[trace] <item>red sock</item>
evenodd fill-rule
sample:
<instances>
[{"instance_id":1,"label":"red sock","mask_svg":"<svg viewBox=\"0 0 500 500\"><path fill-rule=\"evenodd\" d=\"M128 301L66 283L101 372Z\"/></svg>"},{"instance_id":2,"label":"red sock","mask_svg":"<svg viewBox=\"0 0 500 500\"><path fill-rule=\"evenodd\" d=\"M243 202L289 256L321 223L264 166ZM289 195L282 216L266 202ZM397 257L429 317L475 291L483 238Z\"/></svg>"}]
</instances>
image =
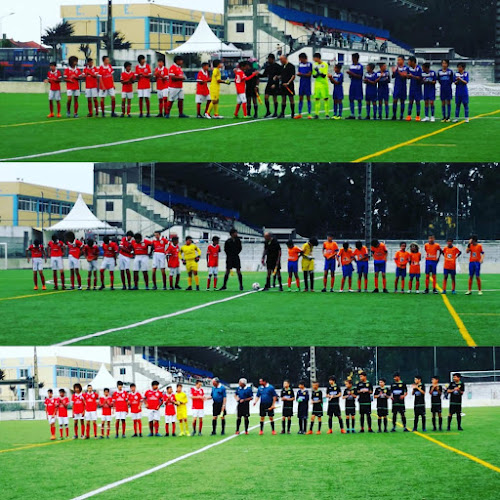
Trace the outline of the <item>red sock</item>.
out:
<instances>
[{"instance_id":1,"label":"red sock","mask_svg":"<svg viewBox=\"0 0 500 500\"><path fill-rule=\"evenodd\" d=\"M85 431L85 424L83 420L81 422L81 434L83 438Z\"/></svg>"},{"instance_id":2,"label":"red sock","mask_svg":"<svg viewBox=\"0 0 500 500\"><path fill-rule=\"evenodd\" d=\"M419 290L420 281L418 279L416 282L416 290Z\"/></svg>"},{"instance_id":3,"label":"red sock","mask_svg":"<svg viewBox=\"0 0 500 500\"><path fill-rule=\"evenodd\" d=\"M91 114L92 116L93 112L92 101L90 98L88 101L88 108L89 114Z\"/></svg>"},{"instance_id":4,"label":"red sock","mask_svg":"<svg viewBox=\"0 0 500 500\"><path fill-rule=\"evenodd\" d=\"M448 280L443 280L443 286L442 284L443 291L446 291L447 281Z\"/></svg>"},{"instance_id":5,"label":"red sock","mask_svg":"<svg viewBox=\"0 0 500 500\"><path fill-rule=\"evenodd\" d=\"M197 103L197 115L201 115L201 103Z\"/></svg>"},{"instance_id":6,"label":"red sock","mask_svg":"<svg viewBox=\"0 0 500 500\"><path fill-rule=\"evenodd\" d=\"M110 284L112 288L114 285L114 272L112 271L110 271Z\"/></svg>"},{"instance_id":7,"label":"red sock","mask_svg":"<svg viewBox=\"0 0 500 500\"><path fill-rule=\"evenodd\" d=\"M426 275L425 284L427 290L429 288L429 284L430 278L429 280L429 275Z\"/></svg>"},{"instance_id":8,"label":"red sock","mask_svg":"<svg viewBox=\"0 0 500 500\"><path fill-rule=\"evenodd\" d=\"M49 106L50 114L53 114L53 101L49 101Z\"/></svg>"},{"instance_id":9,"label":"red sock","mask_svg":"<svg viewBox=\"0 0 500 500\"><path fill-rule=\"evenodd\" d=\"M101 285L104 286L104 269L101 269L100 271L100 275Z\"/></svg>"},{"instance_id":10,"label":"red sock","mask_svg":"<svg viewBox=\"0 0 500 500\"><path fill-rule=\"evenodd\" d=\"M403 292L404 290L405 285L405 281L403 278L401 281L401 288Z\"/></svg>"},{"instance_id":11,"label":"red sock","mask_svg":"<svg viewBox=\"0 0 500 500\"><path fill-rule=\"evenodd\" d=\"M38 275L36 271L34 271L33 274L34 285L37 286L38 282Z\"/></svg>"},{"instance_id":12,"label":"red sock","mask_svg":"<svg viewBox=\"0 0 500 500\"><path fill-rule=\"evenodd\" d=\"M118 420L116 420L115 426L117 436L119 432L119 427L120 421Z\"/></svg>"},{"instance_id":13,"label":"red sock","mask_svg":"<svg viewBox=\"0 0 500 500\"><path fill-rule=\"evenodd\" d=\"M207 289L210 288L211 279L209 277L207 280Z\"/></svg>"},{"instance_id":14,"label":"red sock","mask_svg":"<svg viewBox=\"0 0 500 500\"><path fill-rule=\"evenodd\" d=\"M79 105L78 99L75 99L74 104L74 113L76 114L78 113Z\"/></svg>"},{"instance_id":15,"label":"red sock","mask_svg":"<svg viewBox=\"0 0 500 500\"><path fill-rule=\"evenodd\" d=\"M139 108L140 114L143 114L143 98L139 98Z\"/></svg>"},{"instance_id":16,"label":"red sock","mask_svg":"<svg viewBox=\"0 0 500 500\"><path fill-rule=\"evenodd\" d=\"M240 104L237 104L235 110L235 115L236 117L239 113L240 108Z\"/></svg>"},{"instance_id":17,"label":"red sock","mask_svg":"<svg viewBox=\"0 0 500 500\"><path fill-rule=\"evenodd\" d=\"M57 101L57 113L60 114L61 110L61 102L59 101Z\"/></svg>"},{"instance_id":18,"label":"red sock","mask_svg":"<svg viewBox=\"0 0 500 500\"><path fill-rule=\"evenodd\" d=\"M90 434L90 422L87 422L86 427L86 437L88 438Z\"/></svg>"},{"instance_id":19,"label":"red sock","mask_svg":"<svg viewBox=\"0 0 500 500\"><path fill-rule=\"evenodd\" d=\"M64 274L61 270L60 277L61 281L61 285L64 287L65 283L65 279Z\"/></svg>"},{"instance_id":20,"label":"red sock","mask_svg":"<svg viewBox=\"0 0 500 500\"><path fill-rule=\"evenodd\" d=\"M63 435L63 429L61 426L59 429L60 432L60 436L62 439Z\"/></svg>"},{"instance_id":21,"label":"red sock","mask_svg":"<svg viewBox=\"0 0 500 500\"><path fill-rule=\"evenodd\" d=\"M133 420L133 424L134 434L137 434L137 422L138 422L137 420Z\"/></svg>"},{"instance_id":22,"label":"red sock","mask_svg":"<svg viewBox=\"0 0 500 500\"><path fill-rule=\"evenodd\" d=\"M335 277L333 274L331 277L331 289L335 288L334 287Z\"/></svg>"},{"instance_id":23,"label":"red sock","mask_svg":"<svg viewBox=\"0 0 500 500\"><path fill-rule=\"evenodd\" d=\"M113 114L115 111L116 106L116 102L114 98L111 102L111 110Z\"/></svg>"},{"instance_id":24,"label":"red sock","mask_svg":"<svg viewBox=\"0 0 500 500\"><path fill-rule=\"evenodd\" d=\"M183 114L183 109L184 103L182 99L180 100L178 100L178 104L179 114Z\"/></svg>"},{"instance_id":25,"label":"red sock","mask_svg":"<svg viewBox=\"0 0 500 500\"><path fill-rule=\"evenodd\" d=\"M367 290L368 286L368 278L365 278L364 282L365 290Z\"/></svg>"},{"instance_id":26,"label":"red sock","mask_svg":"<svg viewBox=\"0 0 500 500\"><path fill-rule=\"evenodd\" d=\"M246 116L247 116L248 112L247 111L247 103L243 103L242 105L243 109L243 115Z\"/></svg>"},{"instance_id":27,"label":"red sock","mask_svg":"<svg viewBox=\"0 0 500 500\"><path fill-rule=\"evenodd\" d=\"M124 419L122 422L122 434L125 435L126 425L126 423Z\"/></svg>"},{"instance_id":28,"label":"red sock","mask_svg":"<svg viewBox=\"0 0 500 500\"><path fill-rule=\"evenodd\" d=\"M169 434L169 425L167 422L165 425L165 433L168 434Z\"/></svg>"},{"instance_id":29,"label":"red sock","mask_svg":"<svg viewBox=\"0 0 500 500\"><path fill-rule=\"evenodd\" d=\"M93 423L94 436L97 436L97 423L95 420Z\"/></svg>"},{"instance_id":30,"label":"red sock","mask_svg":"<svg viewBox=\"0 0 500 500\"><path fill-rule=\"evenodd\" d=\"M124 114L125 114L126 105L125 100L124 98L122 101L121 107L123 115Z\"/></svg>"},{"instance_id":31,"label":"red sock","mask_svg":"<svg viewBox=\"0 0 500 500\"><path fill-rule=\"evenodd\" d=\"M54 284L57 288L58 285L57 276L57 271L53 271L53 278Z\"/></svg>"},{"instance_id":32,"label":"red sock","mask_svg":"<svg viewBox=\"0 0 500 500\"><path fill-rule=\"evenodd\" d=\"M175 434L176 424L174 423L172 423L172 433Z\"/></svg>"},{"instance_id":33,"label":"red sock","mask_svg":"<svg viewBox=\"0 0 500 500\"><path fill-rule=\"evenodd\" d=\"M75 436L78 436L78 421L75 421L74 426L74 432Z\"/></svg>"},{"instance_id":34,"label":"red sock","mask_svg":"<svg viewBox=\"0 0 500 500\"><path fill-rule=\"evenodd\" d=\"M203 421L201 418L199 421L199 432L203 431L202 430L203 425Z\"/></svg>"},{"instance_id":35,"label":"red sock","mask_svg":"<svg viewBox=\"0 0 500 500\"><path fill-rule=\"evenodd\" d=\"M481 291L481 280L478 276L476 279L477 281L478 291Z\"/></svg>"},{"instance_id":36,"label":"red sock","mask_svg":"<svg viewBox=\"0 0 500 500\"><path fill-rule=\"evenodd\" d=\"M211 101L209 99L206 104L205 110L205 114L209 113L208 112Z\"/></svg>"},{"instance_id":37,"label":"red sock","mask_svg":"<svg viewBox=\"0 0 500 500\"><path fill-rule=\"evenodd\" d=\"M169 276L169 280L170 288L173 288L173 276Z\"/></svg>"},{"instance_id":38,"label":"red sock","mask_svg":"<svg viewBox=\"0 0 500 500\"><path fill-rule=\"evenodd\" d=\"M96 116L98 115L98 102L97 98L94 98L94 104Z\"/></svg>"},{"instance_id":39,"label":"red sock","mask_svg":"<svg viewBox=\"0 0 500 500\"><path fill-rule=\"evenodd\" d=\"M383 277L382 282L383 280L383 288L385 289L387 288L386 281L386 277Z\"/></svg>"},{"instance_id":40,"label":"red sock","mask_svg":"<svg viewBox=\"0 0 500 500\"><path fill-rule=\"evenodd\" d=\"M345 280L344 276L341 281L341 290L345 289L344 288Z\"/></svg>"},{"instance_id":41,"label":"red sock","mask_svg":"<svg viewBox=\"0 0 500 500\"><path fill-rule=\"evenodd\" d=\"M323 281L324 288L326 288L327 282L327 277L325 277L324 276Z\"/></svg>"},{"instance_id":42,"label":"red sock","mask_svg":"<svg viewBox=\"0 0 500 500\"><path fill-rule=\"evenodd\" d=\"M349 276L348 281L349 285L349 289L352 289L352 278L353 277Z\"/></svg>"},{"instance_id":43,"label":"red sock","mask_svg":"<svg viewBox=\"0 0 500 500\"><path fill-rule=\"evenodd\" d=\"M409 289L411 292L412 288L413 282L411 279L409 282Z\"/></svg>"},{"instance_id":44,"label":"red sock","mask_svg":"<svg viewBox=\"0 0 500 500\"><path fill-rule=\"evenodd\" d=\"M70 277L71 286L73 287L74 285L74 270L71 270Z\"/></svg>"},{"instance_id":45,"label":"red sock","mask_svg":"<svg viewBox=\"0 0 500 500\"><path fill-rule=\"evenodd\" d=\"M292 279L290 276L288 279L288 288L291 288Z\"/></svg>"},{"instance_id":46,"label":"red sock","mask_svg":"<svg viewBox=\"0 0 500 500\"><path fill-rule=\"evenodd\" d=\"M51 436L55 436L55 424L51 424L50 428L51 434Z\"/></svg>"},{"instance_id":47,"label":"red sock","mask_svg":"<svg viewBox=\"0 0 500 500\"><path fill-rule=\"evenodd\" d=\"M361 278L358 278L358 290L361 290Z\"/></svg>"},{"instance_id":48,"label":"red sock","mask_svg":"<svg viewBox=\"0 0 500 500\"><path fill-rule=\"evenodd\" d=\"M378 285L379 281L378 279L378 275L375 275L374 282L375 280L375 288L378 289Z\"/></svg>"},{"instance_id":49,"label":"red sock","mask_svg":"<svg viewBox=\"0 0 500 500\"><path fill-rule=\"evenodd\" d=\"M434 273L432 276L433 285L433 289L436 289L436 284L437 286L436 280L436 276Z\"/></svg>"},{"instance_id":50,"label":"red sock","mask_svg":"<svg viewBox=\"0 0 500 500\"><path fill-rule=\"evenodd\" d=\"M300 282L299 278L296 278L296 284L297 288L300 288Z\"/></svg>"},{"instance_id":51,"label":"red sock","mask_svg":"<svg viewBox=\"0 0 500 500\"><path fill-rule=\"evenodd\" d=\"M104 115L105 110L105 106L104 99L103 97L101 100L101 111Z\"/></svg>"},{"instance_id":52,"label":"red sock","mask_svg":"<svg viewBox=\"0 0 500 500\"><path fill-rule=\"evenodd\" d=\"M105 432L105 426L104 421L101 426L101 435L104 436Z\"/></svg>"},{"instance_id":53,"label":"red sock","mask_svg":"<svg viewBox=\"0 0 500 500\"><path fill-rule=\"evenodd\" d=\"M159 421L154 421L154 424L155 434L158 434L159 432Z\"/></svg>"},{"instance_id":54,"label":"red sock","mask_svg":"<svg viewBox=\"0 0 500 500\"><path fill-rule=\"evenodd\" d=\"M69 437L69 428L67 425L65 428L66 433L66 437Z\"/></svg>"},{"instance_id":55,"label":"red sock","mask_svg":"<svg viewBox=\"0 0 500 500\"><path fill-rule=\"evenodd\" d=\"M455 291L456 283L455 281L452 281L452 291Z\"/></svg>"},{"instance_id":56,"label":"red sock","mask_svg":"<svg viewBox=\"0 0 500 500\"><path fill-rule=\"evenodd\" d=\"M140 420L136 421L138 422L138 429L140 434L142 434L142 421Z\"/></svg>"},{"instance_id":57,"label":"red sock","mask_svg":"<svg viewBox=\"0 0 500 500\"><path fill-rule=\"evenodd\" d=\"M168 102L168 98L164 98L163 101L163 108L166 115L167 106Z\"/></svg>"},{"instance_id":58,"label":"red sock","mask_svg":"<svg viewBox=\"0 0 500 500\"><path fill-rule=\"evenodd\" d=\"M146 98L146 105L147 113L149 116L150 112L150 99L148 98Z\"/></svg>"},{"instance_id":59,"label":"red sock","mask_svg":"<svg viewBox=\"0 0 500 500\"><path fill-rule=\"evenodd\" d=\"M167 104L165 111L165 114L168 115L170 114L173 103L172 101L168 101Z\"/></svg>"},{"instance_id":60,"label":"red sock","mask_svg":"<svg viewBox=\"0 0 500 500\"><path fill-rule=\"evenodd\" d=\"M468 287L469 292L472 288L473 279L471 276L469 279L468 286Z\"/></svg>"},{"instance_id":61,"label":"red sock","mask_svg":"<svg viewBox=\"0 0 500 500\"><path fill-rule=\"evenodd\" d=\"M217 286L217 276L214 276L214 288L218 287Z\"/></svg>"}]
</instances>

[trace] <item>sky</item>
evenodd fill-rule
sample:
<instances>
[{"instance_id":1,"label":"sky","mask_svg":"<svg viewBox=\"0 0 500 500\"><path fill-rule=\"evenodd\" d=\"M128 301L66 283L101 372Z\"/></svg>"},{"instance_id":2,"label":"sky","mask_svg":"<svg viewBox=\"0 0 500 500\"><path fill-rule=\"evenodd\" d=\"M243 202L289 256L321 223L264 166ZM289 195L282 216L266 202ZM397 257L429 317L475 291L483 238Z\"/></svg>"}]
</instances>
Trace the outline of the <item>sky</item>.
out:
<instances>
[{"instance_id":1,"label":"sky","mask_svg":"<svg viewBox=\"0 0 500 500\"><path fill-rule=\"evenodd\" d=\"M3 0L0 3L0 15L1 31L7 34L7 38L12 38L18 41L32 41L40 42L40 23L43 32L47 27L52 27L61 21L60 14L60 5L107 4L107 0ZM157 4L213 12L223 12L224 0L151 0ZM148 3L148 0L113 0L113 4ZM14 15L9 15L12 11Z\"/></svg>"},{"instance_id":2,"label":"sky","mask_svg":"<svg viewBox=\"0 0 500 500\"><path fill-rule=\"evenodd\" d=\"M53 347L48 346L44 347L37 347L37 357L55 356L53 355L72 358L83 360L110 363L110 347ZM2 358L25 357L33 357L33 347L6 347L2 346L0 357Z\"/></svg>"},{"instance_id":3,"label":"sky","mask_svg":"<svg viewBox=\"0 0 500 500\"><path fill-rule=\"evenodd\" d=\"M0 182L21 180L27 183L38 184L51 187L76 191L82 193L93 194L93 163L83 163L46 162L42 163L5 163L0 170Z\"/></svg>"}]
</instances>

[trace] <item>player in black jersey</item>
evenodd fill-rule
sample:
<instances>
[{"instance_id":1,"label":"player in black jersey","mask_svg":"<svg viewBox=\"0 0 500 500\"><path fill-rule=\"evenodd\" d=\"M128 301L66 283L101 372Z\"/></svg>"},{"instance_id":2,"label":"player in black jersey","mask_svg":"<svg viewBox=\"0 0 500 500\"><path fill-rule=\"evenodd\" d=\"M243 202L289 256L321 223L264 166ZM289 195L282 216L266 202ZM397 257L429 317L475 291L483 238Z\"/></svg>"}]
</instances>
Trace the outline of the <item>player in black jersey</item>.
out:
<instances>
[{"instance_id":1,"label":"player in black jersey","mask_svg":"<svg viewBox=\"0 0 500 500\"><path fill-rule=\"evenodd\" d=\"M422 431L426 433L426 427L425 390L425 386L422 382L422 378L419 374L414 377L414 382L412 385L412 393L414 397L414 419L413 432L417 431L419 418L420 416L422 420Z\"/></svg>"},{"instance_id":2,"label":"player in black jersey","mask_svg":"<svg viewBox=\"0 0 500 500\"><path fill-rule=\"evenodd\" d=\"M399 372L394 372L394 380L391 386L392 405L393 419L393 427L390 432L396 432L397 413L400 413L402 422L404 428L404 432L409 432L406 425L405 404L405 399L407 395L407 386L401 379Z\"/></svg>"},{"instance_id":3,"label":"player in black jersey","mask_svg":"<svg viewBox=\"0 0 500 500\"><path fill-rule=\"evenodd\" d=\"M391 395L390 388L386 386L386 379L382 377L379 381L379 387L375 388L374 397L377 401L378 430L380 434L382 431L382 421L384 428L384 432L388 432L387 428L388 424L388 401Z\"/></svg>"},{"instance_id":4,"label":"player in black jersey","mask_svg":"<svg viewBox=\"0 0 500 500\"><path fill-rule=\"evenodd\" d=\"M280 398L283 403L282 416L282 429L281 434L286 434L285 427L287 427L288 434L290 434L292 415L293 417L293 402L295 399L295 395L293 389L290 388L290 383L288 379L283 382L283 388L281 392Z\"/></svg>"},{"instance_id":5,"label":"player in black jersey","mask_svg":"<svg viewBox=\"0 0 500 500\"><path fill-rule=\"evenodd\" d=\"M306 434L307 421L308 417L309 405L309 394L305 386L305 382L301 380L299 383L299 387L297 391L296 397L298 405L297 408L297 415L299 422L299 429L298 434Z\"/></svg>"},{"instance_id":6,"label":"player in black jersey","mask_svg":"<svg viewBox=\"0 0 500 500\"><path fill-rule=\"evenodd\" d=\"M442 431L442 425L443 421L442 416L442 399L443 389L441 385L439 385L439 377L436 375L431 378L431 386L429 390L429 394L431 395L431 409L433 429L435 431L437 430L436 421L436 415L438 416L439 430Z\"/></svg>"},{"instance_id":7,"label":"player in black jersey","mask_svg":"<svg viewBox=\"0 0 500 500\"><path fill-rule=\"evenodd\" d=\"M312 408L312 412L309 431L308 430L307 434L313 434L313 430L314 424L316 417L318 420L318 429L316 434L321 434L321 430L323 411L323 393L319 388L319 384L316 380L312 383L311 400Z\"/></svg>"},{"instance_id":8,"label":"player in black jersey","mask_svg":"<svg viewBox=\"0 0 500 500\"><path fill-rule=\"evenodd\" d=\"M342 395L341 387L337 385L336 378L333 376L329 376L329 384L326 390L326 396L328 400L328 408L327 412L328 416L328 423L329 429L326 434L331 434L333 431L333 418L334 416L338 418L341 433L345 433L342 416L341 415L340 403L340 399Z\"/></svg>"},{"instance_id":9,"label":"player in black jersey","mask_svg":"<svg viewBox=\"0 0 500 500\"><path fill-rule=\"evenodd\" d=\"M357 385L356 390L358 397L359 406L360 414L360 433L366 432L364 431L365 415L367 420L368 428L368 432L373 433L372 427L371 408L371 399L373 392L373 387L371 383L367 380L367 373L363 371L359 373L360 380Z\"/></svg>"},{"instance_id":10,"label":"player in black jersey","mask_svg":"<svg viewBox=\"0 0 500 500\"><path fill-rule=\"evenodd\" d=\"M447 392L450 396L450 403L449 410L448 423L447 430L450 431L451 424L453 415L456 415L458 430L462 431L463 429L461 425L462 399L465 390L465 386L461 379L461 374L456 372L453 376L453 380L448 387Z\"/></svg>"},{"instance_id":11,"label":"player in black jersey","mask_svg":"<svg viewBox=\"0 0 500 500\"><path fill-rule=\"evenodd\" d=\"M350 378L344 382L346 387L343 394L343 398L345 401L346 428L346 432L355 433L355 418L356 408L355 404L357 395L356 396L356 391L352 384L352 380ZM350 431L350 427L353 429Z\"/></svg>"}]
</instances>

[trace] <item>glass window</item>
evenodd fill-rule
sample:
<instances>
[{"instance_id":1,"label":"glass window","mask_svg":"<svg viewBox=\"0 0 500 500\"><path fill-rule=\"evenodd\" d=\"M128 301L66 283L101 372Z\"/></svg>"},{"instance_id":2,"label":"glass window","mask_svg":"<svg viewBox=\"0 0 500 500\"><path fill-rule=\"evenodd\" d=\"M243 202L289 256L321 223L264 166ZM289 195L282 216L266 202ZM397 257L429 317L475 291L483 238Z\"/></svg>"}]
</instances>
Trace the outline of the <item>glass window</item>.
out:
<instances>
[{"instance_id":1,"label":"glass window","mask_svg":"<svg viewBox=\"0 0 500 500\"><path fill-rule=\"evenodd\" d=\"M240 33L244 33L245 31L245 27L244 23L236 23L236 32Z\"/></svg>"},{"instance_id":2,"label":"glass window","mask_svg":"<svg viewBox=\"0 0 500 500\"><path fill-rule=\"evenodd\" d=\"M105 208L107 212L111 212L114 211L114 202L112 201L106 201L106 205Z\"/></svg>"},{"instance_id":3,"label":"glass window","mask_svg":"<svg viewBox=\"0 0 500 500\"><path fill-rule=\"evenodd\" d=\"M20 369L20 378L27 378L29 375L29 370L27 369Z\"/></svg>"},{"instance_id":4,"label":"glass window","mask_svg":"<svg viewBox=\"0 0 500 500\"><path fill-rule=\"evenodd\" d=\"M73 378L77 378L78 376L78 368L71 368L70 371L70 376Z\"/></svg>"},{"instance_id":5,"label":"glass window","mask_svg":"<svg viewBox=\"0 0 500 500\"><path fill-rule=\"evenodd\" d=\"M101 34L106 33L107 33L108 29L108 21L106 20L101 20L100 22L99 20L100 32Z\"/></svg>"},{"instance_id":6,"label":"glass window","mask_svg":"<svg viewBox=\"0 0 500 500\"><path fill-rule=\"evenodd\" d=\"M182 35L183 33L183 27L184 27L182 23L178 23L174 22L172 25L172 33L175 35Z\"/></svg>"},{"instance_id":7,"label":"glass window","mask_svg":"<svg viewBox=\"0 0 500 500\"><path fill-rule=\"evenodd\" d=\"M120 368L120 375L125 375L126 373L126 368Z\"/></svg>"}]
</instances>

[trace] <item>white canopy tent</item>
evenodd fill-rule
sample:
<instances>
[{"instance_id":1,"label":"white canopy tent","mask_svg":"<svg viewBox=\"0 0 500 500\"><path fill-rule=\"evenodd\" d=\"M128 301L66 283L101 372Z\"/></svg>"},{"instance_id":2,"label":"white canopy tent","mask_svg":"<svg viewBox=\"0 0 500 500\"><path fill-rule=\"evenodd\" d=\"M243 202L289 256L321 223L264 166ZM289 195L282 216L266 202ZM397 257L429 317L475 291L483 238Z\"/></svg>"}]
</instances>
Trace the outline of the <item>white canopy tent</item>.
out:
<instances>
[{"instance_id":1,"label":"white canopy tent","mask_svg":"<svg viewBox=\"0 0 500 500\"><path fill-rule=\"evenodd\" d=\"M90 210L83 199L82 195L80 193L73 207L64 219L46 229L49 231L85 231L83 232L94 231L103 234L116 234L116 228L98 219Z\"/></svg>"},{"instance_id":2,"label":"white canopy tent","mask_svg":"<svg viewBox=\"0 0 500 500\"><path fill-rule=\"evenodd\" d=\"M116 386L117 382L111 374L106 368L104 364L102 364L97 374L94 378L90 383L94 390L101 391L105 388L109 388L111 392Z\"/></svg>"},{"instance_id":3,"label":"white canopy tent","mask_svg":"<svg viewBox=\"0 0 500 500\"><path fill-rule=\"evenodd\" d=\"M229 57L237 57L241 55L241 52L234 46L227 45L218 38L207 23L204 17L202 17L195 31L187 41L173 50L167 51L168 54L176 55L177 54L217 54Z\"/></svg>"}]
</instances>

